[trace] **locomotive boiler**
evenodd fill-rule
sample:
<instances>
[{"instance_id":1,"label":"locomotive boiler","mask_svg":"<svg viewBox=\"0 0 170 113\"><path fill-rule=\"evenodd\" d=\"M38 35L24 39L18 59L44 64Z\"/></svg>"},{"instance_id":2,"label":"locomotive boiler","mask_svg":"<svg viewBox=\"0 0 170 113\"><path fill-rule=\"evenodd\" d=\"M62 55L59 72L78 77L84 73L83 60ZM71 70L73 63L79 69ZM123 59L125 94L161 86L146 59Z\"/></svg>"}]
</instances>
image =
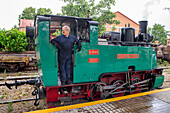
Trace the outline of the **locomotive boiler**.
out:
<instances>
[{"instance_id":1,"label":"locomotive boiler","mask_svg":"<svg viewBox=\"0 0 170 113\"><path fill-rule=\"evenodd\" d=\"M45 98L48 108L55 107L55 103L58 102L69 101L75 99L85 98L91 100L99 100L112 97L117 97L122 96L126 94L133 94L157 88L162 86L164 79L161 68L157 68L157 63L156 54L153 48L153 44L151 43L152 37L145 32L147 28L147 22L140 22L140 26L141 33L135 38L135 29L130 27L122 28L120 33L112 33L112 35L107 35L107 37L102 37L105 39L98 39L98 22L93 20L89 18L84 18L64 16L48 15L43 15L41 16L36 16L34 22L35 30L31 29L27 29L27 36L31 37L34 33L36 51L36 55L38 67L38 72L40 79L29 81L23 83L30 84L34 84L35 90L31 93L38 98ZM72 58L73 56L72 65L72 77L73 83L71 84L61 85L59 81L58 56L58 49L53 45L50 42L52 35L56 30L56 29L62 31L62 26L69 25L71 30L70 33L78 38L81 42L82 48L80 52L78 52L75 45L74 45ZM16 81L15 86L22 85ZM36 100L34 105L38 105L38 100ZM9 86L8 87L13 85L5 83Z\"/></svg>"}]
</instances>

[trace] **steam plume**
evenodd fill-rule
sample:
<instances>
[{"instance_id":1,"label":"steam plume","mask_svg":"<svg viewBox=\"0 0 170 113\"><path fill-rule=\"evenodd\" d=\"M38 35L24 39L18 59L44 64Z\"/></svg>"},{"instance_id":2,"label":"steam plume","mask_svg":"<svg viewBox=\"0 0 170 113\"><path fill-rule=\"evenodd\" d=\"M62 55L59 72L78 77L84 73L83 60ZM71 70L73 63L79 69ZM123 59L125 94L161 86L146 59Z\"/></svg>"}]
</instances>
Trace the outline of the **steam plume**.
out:
<instances>
[{"instance_id":1,"label":"steam plume","mask_svg":"<svg viewBox=\"0 0 170 113\"><path fill-rule=\"evenodd\" d=\"M160 0L150 0L147 2L146 3L144 7L145 8L143 12L143 18L144 20L148 20L149 15L153 12L149 10L150 7L155 4L159 4L160 2Z\"/></svg>"}]
</instances>

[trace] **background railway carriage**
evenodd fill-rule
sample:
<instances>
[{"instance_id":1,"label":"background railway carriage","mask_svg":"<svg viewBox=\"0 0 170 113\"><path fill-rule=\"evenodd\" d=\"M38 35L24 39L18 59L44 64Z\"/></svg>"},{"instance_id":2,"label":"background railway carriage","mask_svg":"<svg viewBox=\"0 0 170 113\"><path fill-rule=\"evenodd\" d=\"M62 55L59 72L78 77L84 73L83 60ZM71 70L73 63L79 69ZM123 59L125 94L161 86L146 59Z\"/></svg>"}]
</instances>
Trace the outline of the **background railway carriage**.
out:
<instances>
[{"instance_id":1,"label":"background railway carriage","mask_svg":"<svg viewBox=\"0 0 170 113\"><path fill-rule=\"evenodd\" d=\"M99 23L89 18L83 18L63 16L47 15L43 16L35 16L35 32L31 27L27 29L27 36L30 36L35 33L36 56L38 65L38 71L41 81L38 80L35 86L35 90L33 91L33 95L39 95L40 98L45 98L48 107L54 107L56 102L68 101L73 99L86 98L90 100L98 100L110 97L115 97L122 96L126 94L131 94L138 93L144 90L148 90L159 87L163 84L164 77L162 74L162 69L157 68L156 54L150 42L152 40L152 36L151 36L146 33L147 27L147 21L140 21L140 34L135 38L135 29L130 27L122 28L120 33L116 33L116 35L114 38L114 34L109 36L109 39L105 39L108 37L103 37L103 39L98 39L98 25ZM80 52L77 52L75 44L73 50L72 72L72 76L73 84L61 86L58 81L58 52L57 48L50 43L51 37L56 30L57 29L61 31L63 25L68 25L71 29L70 33L76 36L80 41L81 39L82 48ZM41 88L40 84L44 85ZM36 100L35 105L38 104Z\"/></svg>"}]
</instances>

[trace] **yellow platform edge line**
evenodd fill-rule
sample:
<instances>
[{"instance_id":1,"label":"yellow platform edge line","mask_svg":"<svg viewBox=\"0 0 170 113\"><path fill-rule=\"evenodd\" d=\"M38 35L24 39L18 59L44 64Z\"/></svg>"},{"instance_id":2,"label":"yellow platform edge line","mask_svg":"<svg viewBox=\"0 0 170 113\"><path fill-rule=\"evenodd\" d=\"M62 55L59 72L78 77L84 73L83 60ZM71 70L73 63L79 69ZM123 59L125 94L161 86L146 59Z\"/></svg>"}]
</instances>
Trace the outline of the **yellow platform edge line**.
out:
<instances>
[{"instance_id":1,"label":"yellow platform edge line","mask_svg":"<svg viewBox=\"0 0 170 113\"><path fill-rule=\"evenodd\" d=\"M31 111L31 113L47 113L60 111L72 109L80 108L94 105L106 103L111 102L122 100L133 98L143 96L152 94L166 91L170 91L170 88L164 88L166 89L162 89L150 91L136 94L131 95L123 96L120 97L107 99L96 101L84 103L72 105L59 107L47 109L34 111ZM26 113L28 113L27 111Z\"/></svg>"}]
</instances>

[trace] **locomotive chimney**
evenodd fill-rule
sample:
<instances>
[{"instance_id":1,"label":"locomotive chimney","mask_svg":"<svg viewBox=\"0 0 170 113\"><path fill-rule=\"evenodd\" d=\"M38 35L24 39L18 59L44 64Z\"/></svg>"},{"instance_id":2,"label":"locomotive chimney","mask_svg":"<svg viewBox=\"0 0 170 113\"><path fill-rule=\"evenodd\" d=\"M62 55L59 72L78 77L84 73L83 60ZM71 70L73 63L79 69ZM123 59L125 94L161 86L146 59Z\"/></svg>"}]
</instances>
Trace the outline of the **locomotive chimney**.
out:
<instances>
[{"instance_id":1,"label":"locomotive chimney","mask_svg":"<svg viewBox=\"0 0 170 113\"><path fill-rule=\"evenodd\" d=\"M140 33L148 34L147 33L147 27L148 21L139 21L139 27Z\"/></svg>"},{"instance_id":2,"label":"locomotive chimney","mask_svg":"<svg viewBox=\"0 0 170 113\"><path fill-rule=\"evenodd\" d=\"M87 10L87 18L91 17L90 16L90 10Z\"/></svg>"}]
</instances>

